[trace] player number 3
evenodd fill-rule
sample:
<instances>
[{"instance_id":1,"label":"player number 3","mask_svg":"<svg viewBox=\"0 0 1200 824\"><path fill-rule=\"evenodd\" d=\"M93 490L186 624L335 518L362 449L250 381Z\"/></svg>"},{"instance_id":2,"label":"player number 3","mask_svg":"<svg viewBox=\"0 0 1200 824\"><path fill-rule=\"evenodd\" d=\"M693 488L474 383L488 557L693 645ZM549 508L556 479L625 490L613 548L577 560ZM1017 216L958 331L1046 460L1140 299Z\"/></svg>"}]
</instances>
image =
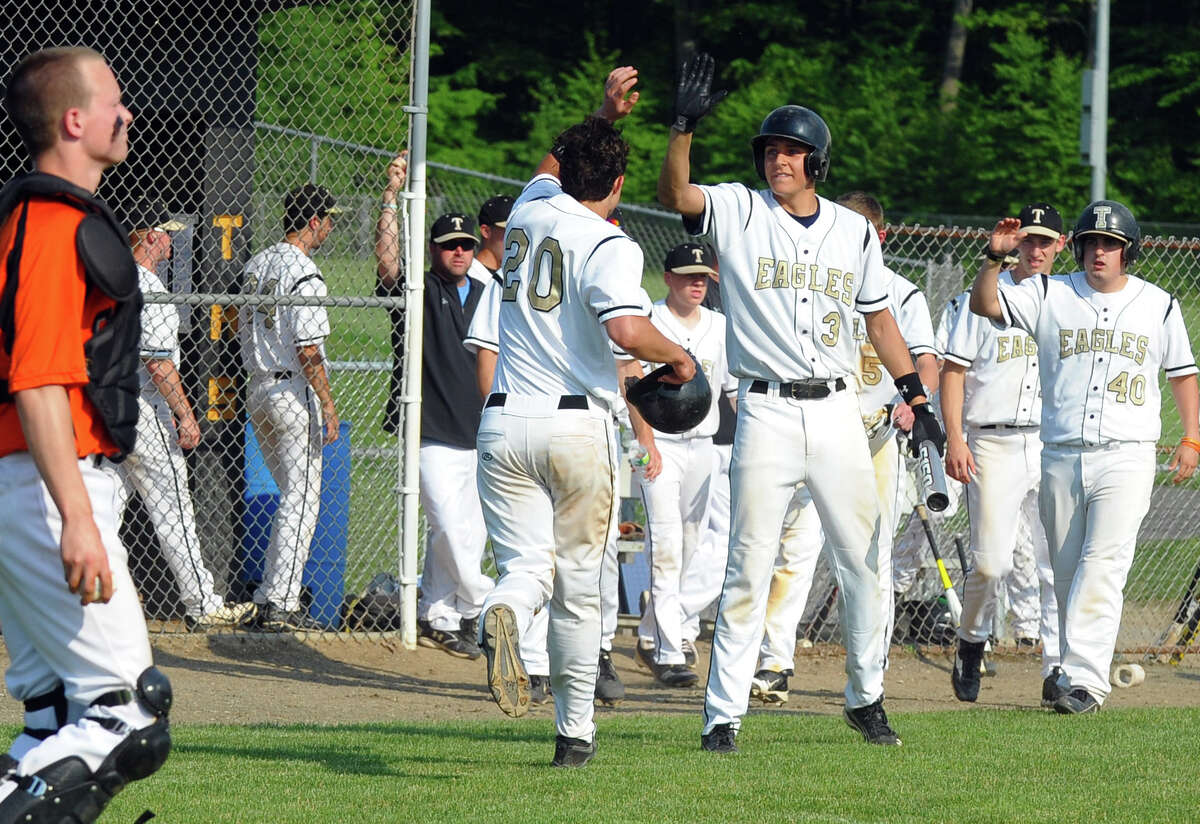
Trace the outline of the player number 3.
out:
<instances>
[{"instance_id":1,"label":"player number 3","mask_svg":"<svg viewBox=\"0 0 1200 824\"><path fill-rule=\"evenodd\" d=\"M531 307L537 311L550 312L562 302L563 272L563 256L561 246L555 237L546 237L534 251L534 261L527 289L527 295ZM510 254L503 263L504 287L501 300L507 302L515 301L520 285L520 277L509 277L524 261L529 249L529 236L519 228L515 227L509 230L507 238ZM539 283L549 281L544 293L539 291ZM543 267L547 261L549 265L548 276L543 277Z\"/></svg>"}]
</instances>

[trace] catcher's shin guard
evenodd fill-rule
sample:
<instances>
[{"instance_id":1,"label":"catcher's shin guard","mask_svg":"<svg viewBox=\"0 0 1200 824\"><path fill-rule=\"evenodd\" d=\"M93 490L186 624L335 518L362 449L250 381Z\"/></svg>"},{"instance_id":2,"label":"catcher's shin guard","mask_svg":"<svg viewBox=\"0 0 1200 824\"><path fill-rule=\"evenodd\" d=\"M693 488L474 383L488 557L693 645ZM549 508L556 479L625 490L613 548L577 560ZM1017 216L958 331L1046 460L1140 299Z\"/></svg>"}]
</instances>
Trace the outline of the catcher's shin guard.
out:
<instances>
[{"instance_id":1,"label":"catcher's shin guard","mask_svg":"<svg viewBox=\"0 0 1200 824\"><path fill-rule=\"evenodd\" d=\"M94 773L81 758L73 756L59 760L28 776L10 776L17 786L0 804L0 824L89 824L97 819L109 801L129 782L146 778L158 770L167 759L171 745L167 714L171 705L172 693L168 678L152 666L138 677L136 697L143 707L158 717L147 727L128 731L127 735L105 758ZM119 691L100 697L93 705L114 705L128 703L133 696L127 691ZM109 715L90 718L114 732L125 725Z\"/></svg>"}]
</instances>

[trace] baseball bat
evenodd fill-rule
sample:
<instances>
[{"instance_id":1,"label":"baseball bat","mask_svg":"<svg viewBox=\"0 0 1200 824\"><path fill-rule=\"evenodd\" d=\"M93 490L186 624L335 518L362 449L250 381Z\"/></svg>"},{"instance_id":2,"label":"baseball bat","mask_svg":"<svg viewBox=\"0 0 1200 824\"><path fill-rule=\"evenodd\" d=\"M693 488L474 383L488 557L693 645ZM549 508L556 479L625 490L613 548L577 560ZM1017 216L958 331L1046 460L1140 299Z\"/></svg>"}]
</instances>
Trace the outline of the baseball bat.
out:
<instances>
[{"instance_id":1,"label":"baseball bat","mask_svg":"<svg viewBox=\"0 0 1200 824\"><path fill-rule=\"evenodd\" d=\"M965 577L969 570L968 568L968 564L961 536L956 535L954 538L954 543L964 577Z\"/></svg>"},{"instance_id":2,"label":"baseball bat","mask_svg":"<svg viewBox=\"0 0 1200 824\"><path fill-rule=\"evenodd\" d=\"M956 629L960 626L962 608L960 600L954 587L938 548L936 539L925 506L918 503L915 508L924 530L939 572L953 623Z\"/></svg>"},{"instance_id":3,"label":"baseball bat","mask_svg":"<svg viewBox=\"0 0 1200 824\"><path fill-rule=\"evenodd\" d=\"M1184 634L1188 631L1189 617L1193 611L1200 616L1200 604L1194 604L1197 586L1200 582L1200 564L1198 564L1187 587L1171 623L1159 638L1157 646L1161 648L1177 645L1182 641ZM1173 652L1168 655L1164 652L1160 658L1155 652L1146 653L1145 659L1149 660L1158 657L1159 661L1179 663L1183 655ZM1193 638L1195 633L1194 628L1192 632Z\"/></svg>"},{"instance_id":4,"label":"baseball bat","mask_svg":"<svg viewBox=\"0 0 1200 824\"><path fill-rule=\"evenodd\" d=\"M926 440L920 443L918 450L918 467L920 487L924 504L930 511L939 512L943 511L948 507L949 501L947 482L941 456L932 441Z\"/></svg>"},{"instance_id":5,"label":"baseball bat","mask_svg":"<svg viewBox=\"0 0 1200 824\"><path fill-rule=\"evenodd\" d=\"M1179 648L1171 654L1170 663L1174 665L1181 663L1187 649L1195 640L1200 629L1200 604L1193 611L1178 642Z\"/></svg>"}]
</instances>

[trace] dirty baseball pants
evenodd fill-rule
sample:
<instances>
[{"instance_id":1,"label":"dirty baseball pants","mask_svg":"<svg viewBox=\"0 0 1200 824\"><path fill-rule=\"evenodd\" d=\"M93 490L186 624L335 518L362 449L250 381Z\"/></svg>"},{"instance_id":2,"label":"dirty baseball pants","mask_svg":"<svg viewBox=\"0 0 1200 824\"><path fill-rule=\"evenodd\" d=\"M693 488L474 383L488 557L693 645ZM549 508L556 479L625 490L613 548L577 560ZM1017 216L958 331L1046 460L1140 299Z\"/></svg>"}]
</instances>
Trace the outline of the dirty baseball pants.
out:
<instances>
[{"instance_id":1,"label":"dirty baseball pants","mask_svg":"<svg viewBox=\"0 0 1200 824\"><path fill-rule=\"evenodd\" d=\"M484 611L499 603L513 609L520 635L528 631L534 613L548 604L550 670L557 734L589 741L594 737L593 706L601 637L601 593L604 558L616 507L616 443L609 414L587 400L587 409L559 408L559 396L520 396L509 393L503 406L485 407L477 436L479 494L501 577L484 602Z\"/></svg>"},{"instance_id":2,"label":"dirty baseball pants","mask_svg":"<svg viewBox=\"0 0 1200 824\"><path fill-rule=\"evenodd\" d=\"M252 376L246 406L266 465L281 493L265 557L264 578L253 598L258 605L271 604L287 612L299 610L303 573L317 525L321 496L323 425L317 399L303 375L278 378L268 374Z\"/></svg>"},{"instance_id":3,"label":"dirty baseball pants","mask_svg":"<svg viewBox=\"0 0 1200 824\"><path fill-rule=\"evenodd\" d=\"M1059 610L1061 665L1060 687L1085 689L1102 704L1110 691L1109 674L1123 607L1123 589L1133 560L1137 533L1149 507L1155 472L1155 444L1151 442L1113 442L1093 447L1044 444L1041 457L1042 475L1040 494L1041 518L1046 530Z\"/></svg>"},{"instance_id":4,"label":"dirty baseball pants","mask_svg":"<svg viewBox=\"0 0 1200 824\"><path fill-rule=\"evenodd\" d=\"M978 471L976 478L966 486L973 570L966 577L959 637L972 642L986 641L992 632L997 609L1013 570L1019 521L1028 518L1032 527L1033 552L1041 582L1041 637L1043 642L1042 677L1046 676L1059 664L1057 603L1053 589L1053 577L1045 534L1038 511L1038 491L1041 480L1042 448L1038 427L982 429L971 427L967 433L968 443Z\"/></svg>"},{"instance_id":5,"label":"dirty baseball pants","mask_svg":"<svg viewBox=\"0 0 1200 824\"><path fill-rule=\"evenodd\" d=\"M178 585L180 597L188 616L198 618L221 607L224 599L215 594L214 580L203 560L196 534L194 510L188 484L187 464L173 425L172 414L165 400L159 399L152 401L143 396L138 399L139 412L135 450L118 466L128 491L138 492L149 515L162 553Z\"/></svg>"},{"instance_id":6,"label":"dirty baseball pants","mask_svg":"<svg viewBox=\"0 0 1200 824\"><path fill-rule=\"evenodd\" d=\"M647 545L650 568L650 601L639 627L639 639L654 644L656 662L661 665L681 665L685 663L683 648L683 626L686 616L681 594L684 576L696 553L707 517L711 484L714 471L714 454L711 438L661 439L655 441L662 460L662 472L651 481L644 480L639 472L639 482L647 520Z\"/></svg>"},{"instance_id":7,"label":"dirty baseball pants","mask_svg":"<svg viewBox=\"0 0 1200 824\"><path fill-rule=\"evenodd\" d=\"M777 383L768 382L766 393L750 392L751 380L743 379L739 388L738 421L731 467L731 535L725 582L718 608L704 712L706 733L719 724L738 724L748 705L749 691L763 634L767 600L785 515L798 483L807 483L828 541L831 565L839 586L839 607L847 656L846 705L852 709L871 704L883 695L882 627L875 536L879 523L877 495L873 485L860 482L874 471L855 392L842 390L821 399L799 400L779 396Z\"/></svg>"},{"instance_id":8,"label":"dirty baseball pants","mask_svg":"<svg viewBox=\"0 0 1200 824\"><path fill-rule=\"evenodd\" d=\"M154 724L155 718L135 699L119 706L88 707L94 700L113 691L134 690L139 675L153 663L141 606L127 566L127 554L118 537L118 513L123 493L115 465L85 457L77 463L92 507L93 517L108 558L114 589L111 601L83 606L65 583L61 552L62 520L29 452L15 452L0 458L0 511L9 514L0 533L0 620L10 661L5 677L8 693L17 700L26 700L49 693L61 684L69 706L68 724L43 742L21 733L9 753L20 761L19 774L27 775L70 755L80 756L93 771L130 732ZM96 718L117 719L111 730ZM52 729L58 726L52 721L30 725Z\"/></svg>"},{"instance_id":9,"label":"dirty baseball pants","mask_svg":"<svg viewBox=\"0 0 1200 824\"><path fill-rule=\"evenodd\" d=\"M714 444L715 466L711 482L707 523L701 531L700 543L689 564L684 570L680 594L681 607L684 615L682 633L684 640L694 642L699 636L702 613L719 598L723 582L728 551L730 502L729 493L729 471L733 444Z\"/></svg>"}]
</instances>

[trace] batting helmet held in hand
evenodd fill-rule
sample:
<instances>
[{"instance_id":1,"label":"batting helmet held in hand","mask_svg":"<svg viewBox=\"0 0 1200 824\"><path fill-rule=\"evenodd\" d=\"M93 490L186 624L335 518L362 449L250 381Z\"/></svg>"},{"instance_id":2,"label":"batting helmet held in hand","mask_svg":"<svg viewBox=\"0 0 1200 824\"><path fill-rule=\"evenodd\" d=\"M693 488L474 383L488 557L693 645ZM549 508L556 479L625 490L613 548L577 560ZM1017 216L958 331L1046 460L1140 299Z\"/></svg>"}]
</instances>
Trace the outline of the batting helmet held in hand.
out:
<instances>
[{"instance_id":1,"label":"batting helmet held in hand","mask_svg":"<svg viewBox=\"0 0 1200 824\"><path fill-rule=\"evenodd\" d=\"M819 182L826 179L830 162L831 134L824 120L810 109L795 105L785 105L774 110L763 120L758 134L751 141L755 165L758 175L765 180L764 160L765 144L772 137L787 138L807 145L812 148L805 161L805 173L811 180Z\"/></svg>"},{"instance_id":2,"label":"batting helmet held in hand","mask_svg":"<svg viewBox=\"0 0 1200 824\"><path fill-rule=\"evenodd\" d=\"M1083 244L1079 241L1087 235L1096 234L1112 237L1125 243L1124 258L1126 266L1130 265L1138 258L1141 236L1141 230L1132 213L1126 206L1118 202L1109 200L1099 200L1088 205L1078 219L1072 235L1072 248L1077 264L1083 266Z\"/></svg>"},{"instance_id":3,"label":"batting helmet held in hand","mask_svg":"<svg viewBox=\"0 0 1200 824\"><path fill-rule=\"evenodd\" d=\"M688 382L681 384L664 383L659 379L673 371L670 365L662 366L640 379L628 378L626 384L626 399L655 430L669 434L680 434L697 426L710 411L712 400L712 390L699 364L693 357L696 368L695 376Z\"/></svg>"}]
</instances>

